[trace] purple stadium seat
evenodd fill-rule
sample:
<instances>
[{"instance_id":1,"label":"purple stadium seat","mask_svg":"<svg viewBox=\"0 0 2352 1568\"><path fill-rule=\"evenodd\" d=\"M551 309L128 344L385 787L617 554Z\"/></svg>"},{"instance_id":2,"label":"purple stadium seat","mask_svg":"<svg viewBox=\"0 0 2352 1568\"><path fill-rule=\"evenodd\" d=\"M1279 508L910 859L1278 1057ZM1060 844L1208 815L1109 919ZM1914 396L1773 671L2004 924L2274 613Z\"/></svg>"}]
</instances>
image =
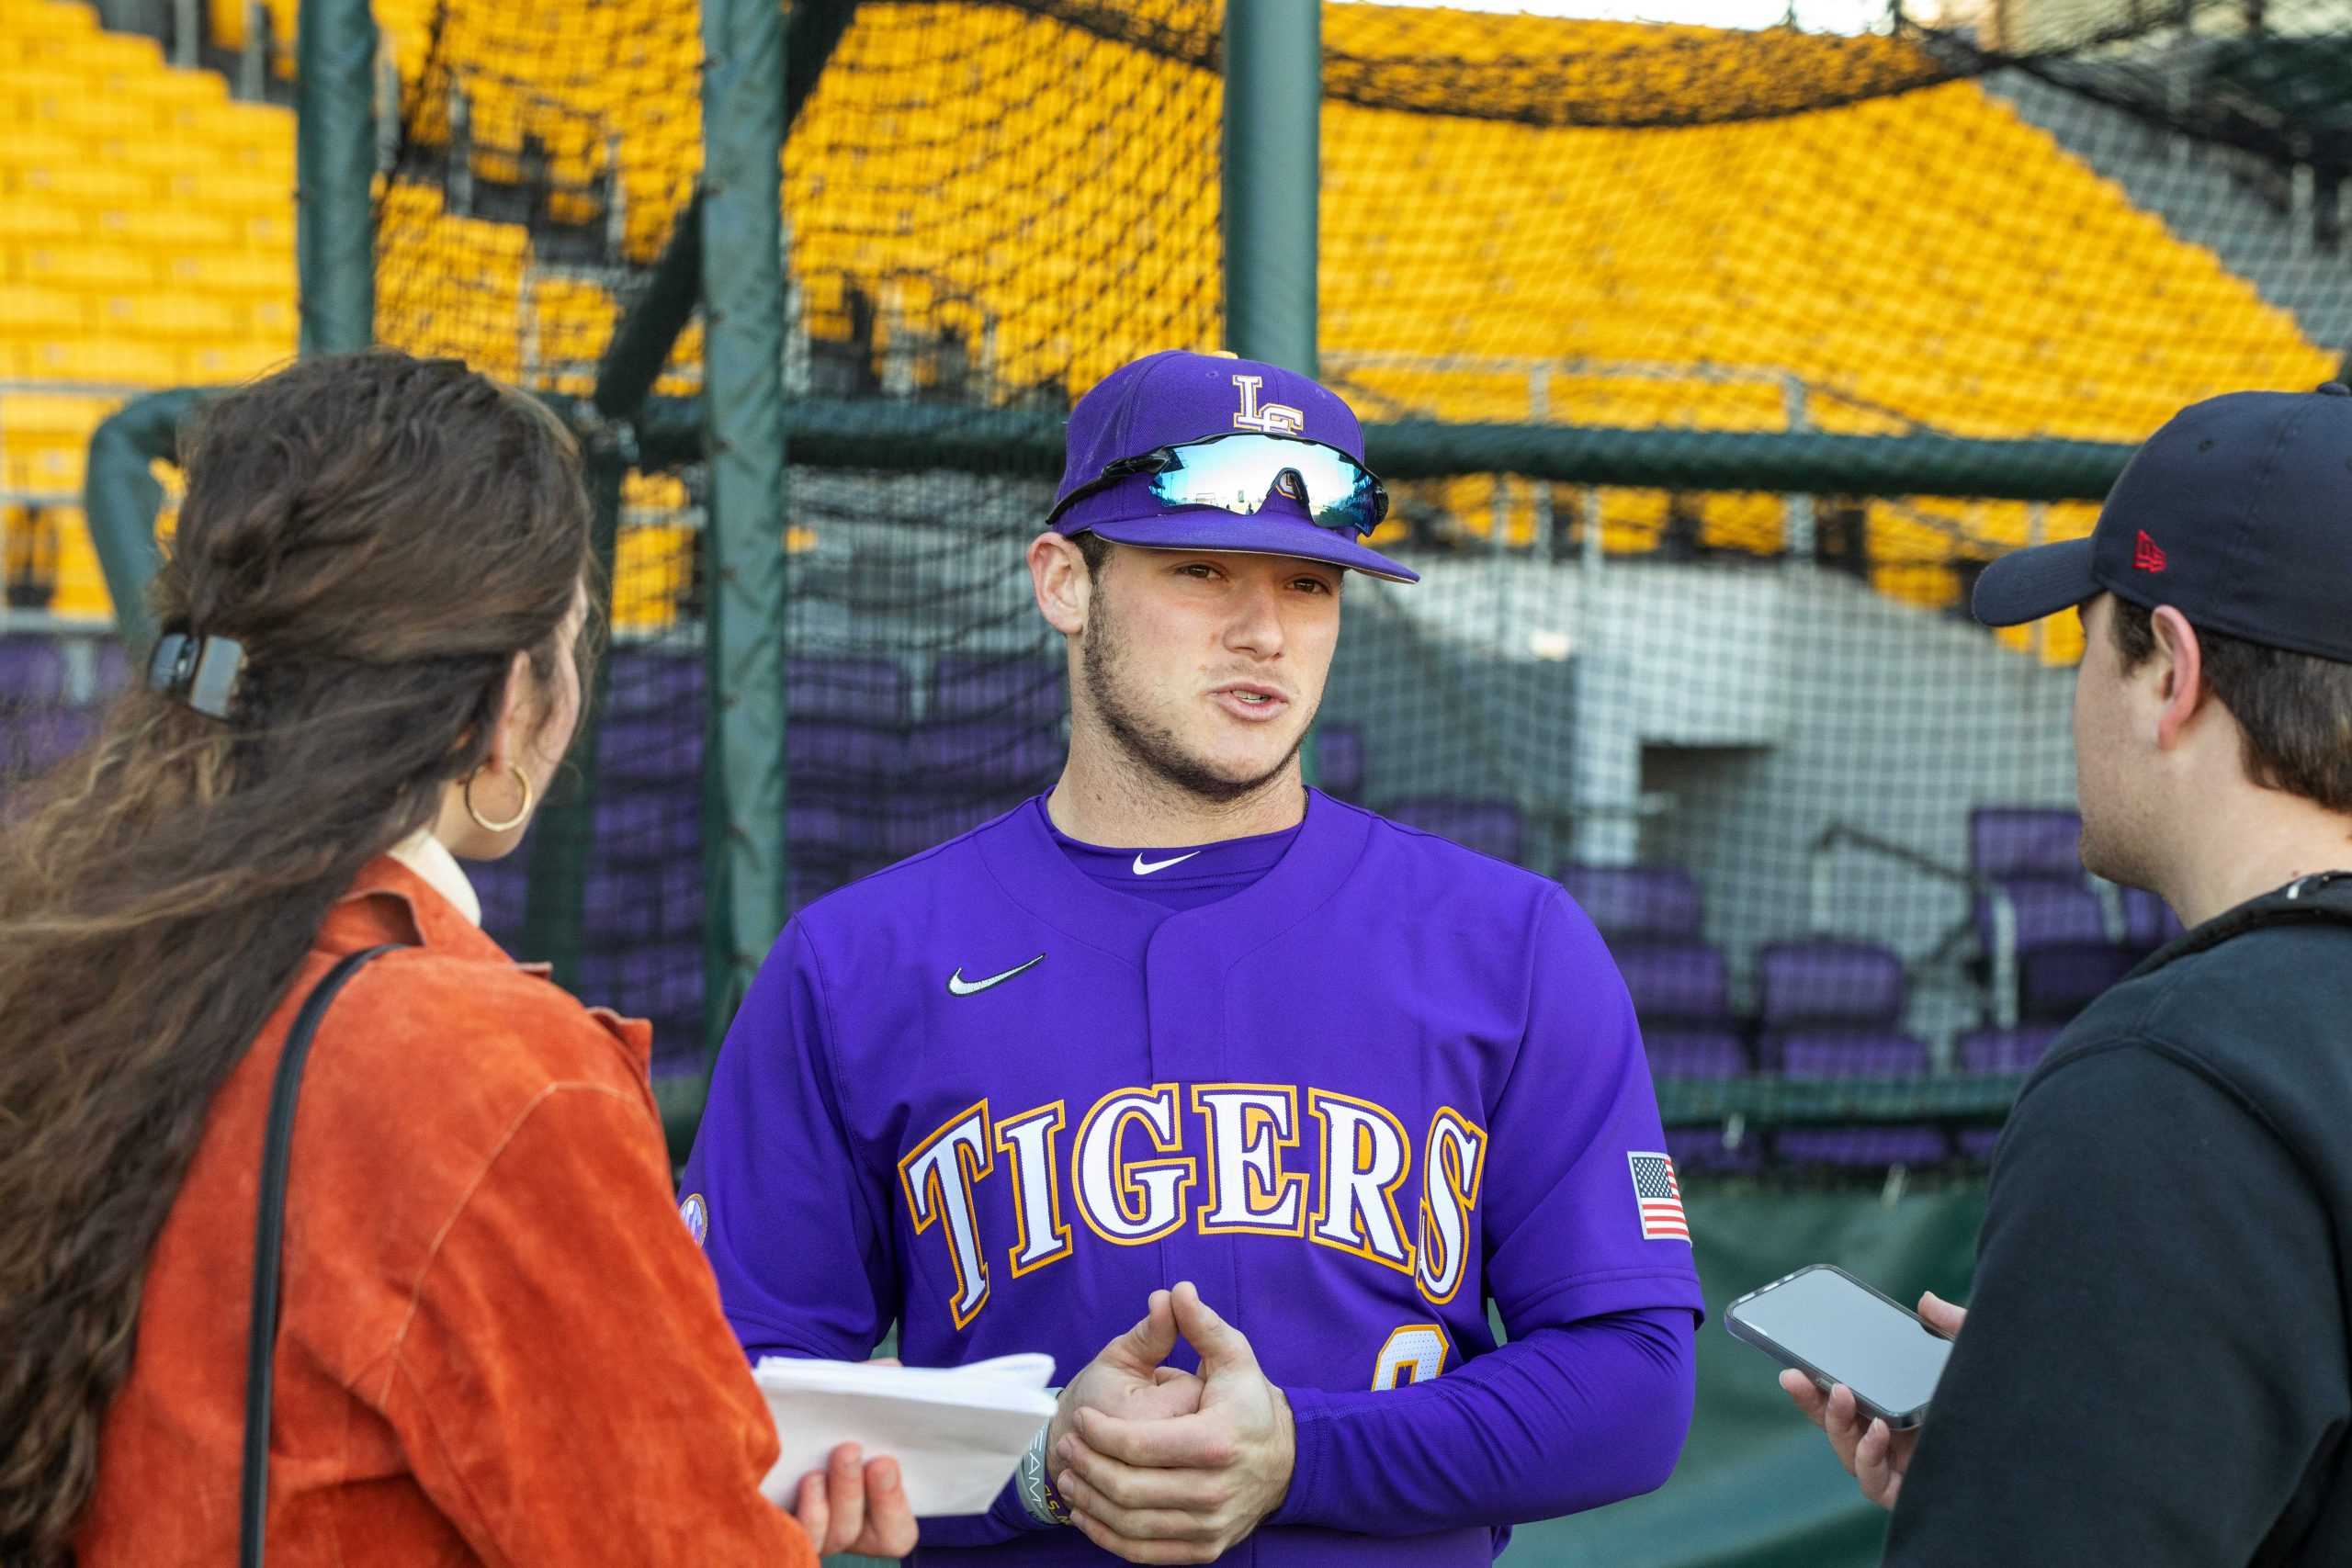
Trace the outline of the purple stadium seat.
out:
<instances>
[{"instance_id":1,"label":"purple stadium seat","mask_svg":"<svg viewBox=\"0 0 2352 1568\"><path fill-rule=\"evenodd\" d=\"M1999 887L2007 897L2016 919L2016 944L2018 951L2062 942L2106 943L2109 941L2104 908L2097 895L2078 874L2071 878L2043 877L2009 877L1999 879ZM1986 953L1996 951L1995 900L1982 895L1975 899L1975 920L1980 941Z\"/></svg>"},{"instance_id":2,"label":"purple stadium seat","mask_svg":"<svg viewBox=\"0 0 2352 1568\"><path fill-rule=\"evenodd\" d=\"M582 961L580 996L588 1005L608 1007L627 1016L674 1021L700 1017L704 993L705 958L700 939L688 937L624 946L589 953Z\"/></svg>"},{"instance_id":3,"label":"purple stadium seat","mask_svg":"<svg viewBox=\"0 0 2352 1568\"><path fill-rule=\"evenodd\" d=\"M1931 1068L1928 1046L1913 1036L1887 1030L1801 1030L1783 1036L1781 1043L1781 1072L1791 1078L1840 1078L1902 1079L1926 1077Z\"/></svg>"},{"instance_id":4,"label":"purple stadium seat","mask_svg":"<svg viewBox=\"0 0 2352 1568\"><path fill-rule=\"evenodd\" d=\"M1612 955L1631 994L1636 1015L1644 1023L1718 1024L1730 1021L1727 966L1721 950L1700 942L1627 942L1612 947Z\"/></svg>"},{"instance_id":5,"label":"purple stadium seat","mask_svg":"<svg viewBox=\"0 0 2352 1568\"><path fill-rule=\"evenodd\" d=\"M1702 906L1699 886L1689 873L1678 867L1663 865L1630 865L1610 866L1571 864L1562 870L1559 880L1580 908L1610 940L1697 940L1701 934Z\"/></svg>"},{"instance_id":6,"label":"purple stadium seat","mask_svg":"<svg viewBox=\"0 0 2352 1568\"><path fill-rule=\"evenodd\" d=\"M0 637L0 699L47 705L62 704L65 691L65 661L62 650L56 638L35 636Z\"/></svg>"},{"instance_id":7,"label":"purple stadium seat","mask_svg":"<svg viewBox=\"0 0 2352 1568\"><path fill-rule=\"evenodd\" d=\"M1816 1026L1892 1026L1900 1021L1906 1002L1903 960L1891 949L1873 943L1827 939L1770 943L1759 949L1757 963L1758 1013L1764 1029L1777 1032Z\"/></svg>"},{"instance_id":8,"label":"purple stadium seat","mask_svg":"<svg viewBox=\"0 0 2352 1568\"><path fill-rule=\"evenodd\" d=\"M1521 861L1524 829L1521 808L1511 800L1431 796L1398 801L1388 807L1385 815L1480 852L1514 863Z\"/></svg>"},{"instance_id":9,"label":"purple stadium seat","mask_svg":"<svg viewBox=\"0 0 2352 1568\"><path fill-rule=\"evenodd\" d=\"M1801 1031L1780 1038L1779 1052L1783 1073L1789 1077L1896 1079L1926 1077L1930 1067L1926 1044L1908 1035L1884 1031ZM1896 1124L1840 1127L1798 1127L1782 1130L1775 1138L1776 1153L1785 1162L1850 1167L1934 1164L1948 1156L1950 1146L1943 1132L1933 1127Z\"/></svg>"},{"instance_id":10,"label":"purple stadium seat","mask_svg":"<svg viewBox=\"0 0 2352 1568\"><path fill-rule=\"evenodd\" d=\"M790 723L786 745L788 774L792 784L876 790L902 787L910 777L910 739L905 729L847 721L817 719Z\"/></svg>"},{"instance_id":11,"label":"purple stadium seat","mask_svg":"<svg viewBox=\"0 0 2352 1568\"><path fill-rule=\"evenodd\" d=\"M706 660L702 652L638 646L615 648L606 657L607 713L650 714L701 713L706 678Z\"/></svg>"},{"instance_id":12,"label":"purple stadium seat","mask_svg":"<svg viewBox=\"0 0 2352 1568\"><path fill-rule=\"evenodd\" d=\"M2152 950L2165 944L2184 933L2185 929L2177 917L2159 897L2143 889L2126 887L2121 890L2127 944L2140 949Z\"/></svg>"},{"instance_id":13,"label":"purple stadium seat","mask_svg":"<svg viewBox=\"0 0 2352 1568\"><path fill-rule=\"evenodd\" d=\"M889 801L874 823L879 852L889 863L903 860L958 836L1023 803L1029 797L1023 794L981 796L967 800L936 800L901 797Z\"/></svg>"},{"instance_id":14,"label":"purple stadium seat","mask_svg":"<svg viewBox=\"0 0 2352 1568\"><path fill-rule=\"evenodd\" d=\"M913 780L931 789L994 790L1042 789L1057 777L1065 761L1066 748L1059 737L1033 724L991 720L965 720L924 724L912 731L908 765Z\"/></svg>"},{"instance_id":15,"label":"purple stadium seat","mask_svg":"<svg viewBox=\"0 0 2352 1568\"><path fill-rule=\"evenodd\" d=\"M1990 1163L1997 1145L2002 1127L1963 1127L1956 1133L1955 1141L1959 1153L1963 1158L1979 1163Z\"/></svg>"},{"instance_id":16,"label":"purple stadium seat","mask_svg":"<svg viewBox=\"0 0 2352 1568\"><path fill-rule=\"evenodd\" d=\"M1870 1168L1935 1165L1950 1157L1951 1145L1942 1130L1928 1126L1890 1124L1845 1127L1790 1127L1776 1134L1775 1149L1779 1159L1787 1164Z\"/></svg>"},{"instance_id":17,"label":"purple stadium seat","mask_svg":"<svg viewBox=\"0 0 2352 1568\"><path fill-rule=\"evenodd\" d=\"M702 768L706 733L699 711L665 709L625 711L608 707L597 721L596 766L599 777L642 784L675 784L690 789L695 787Z\"/></svg>"},{"instance_id":18,"label":"purple stadium seat","mask_svg":"<svg viewBox=\"0 0 2352 1568\"><path fill-rule=\"evenodd\" d=\"M881 823L867 811L842 801L799 791L787 798L787 852L792 858L844 856L867 852L878 837Z\"/></svg>"},{"instance_id":19,"label":"purple stadium seat","mask_svg":"<svg viewBox=\"0 0 2352 1568\"><path fill-rule=\"evenodd\" d=\"M888 727L903 724L908 715L908 683L904 669L894 660L876 658L793 656L786 662L786 704L788 719L826 719Z\"/></svg>"},{"instance_id":20,"label":"purple stadium seat","mask_svg":"<svg viewBox=\"0 0 2352 1568\"><path fill-rule=\"evenodd\" d=\"M95 682L96 694L101 701L110 701L127 688L130 681L130 654L119 638L109 637L97 643Z\"/></svg>"},{"instance_id":21,"label":"purple stadium seat","mask_svg":"<svg viewBox=\"0 0 2352 1568\"><path fill-rule=\"evenodd\" d=\"M1964 1032L1957 1041L1957 1056L1961 1067L1964 1072L1983 1074L2009 1074L2028 1071L2044 1055L2059 1031L2051 1026L2029 1026L2012 1030L1983 1029Z\"/></svg>"},{"instance_id":22,"label":"purple stadium seat","mask_svg":"<svg viewBox=\"0 0 2352 1568\"><path fill-rule=\"evenodd\" d=\"M1671 1128L1665 1130L1666 1150L1679 1172L1734 1174L1759 1170L1763 1162L1762 1139L1752 1133L1745 1135L1736 1145L1726 1145L1723 1128L1698 1126Z\"/></svg>"},{"instance_id":23,"label":"purple stadium seat","mask_svg":"<svg viewBox=\"0 0 2352 1568\"><path fill-rule=\"evenodd\" d=\"M928 716L936 719L981 718L1046 727L1057 725L1067 709L1067 671L1063 662L1038 658L986 658L949 655L941 657L934 667Z\"/></svg>"},{"instance_id":24,"label":"purple stadium seat","mask_svg":"<svg viewBox=\"0 0 2352 1568\"><path fill-rule=\"evenodd\" d=\"M32 775L44 773L91 741L97 732L104 712L96 706L72 707L49 704L22 704L0 700L0 780L10 774Z\"/></svg>"},{"instance_id":25,"label":"purple stadium seat","mask_svg":"<svg viewBox=\"0 0 2352 1568\"><path fill-rule=\"evenodd\" d=\"M2079 856L2080 814L2067 807L1979 807L1969 814L1970 868L1979 876L1996 879L2014 877L2057 877L2080 882L2084 874Z\"/></svg>"},{"instance_id":26,"label":"purple stadium seat","mask_svg":"<svg viewBox=\"0 0 2352 1568\"><path fill-rule=\"evenodd\" d=\"M682 855L672 859L632 865L593 865L586 874L583 889L582 934L590 949L639 943L662 938L684 937L699 930L704 917L706 875L699 855Z\"/></svg>"},{"instance_id":27,"label":"purple stadium seat","mask_svg":"<svg viewBox=\"0 0 2352 1568\"><path fill-rule=\"evenodd\" d=\"M1354 800L1362 794L1365 779L1365 755L1362 731L1347 726L1318 726L1314 733L1318 789L1341 799Z\"/></svg>"},{"instance_id":28,"label":"purple stadium seat","mask_svg":"<svg viewBox=\"0 0 2352 1568\"><path fill-rule=\"evenodd\" d=\"M1712 1080L1743 1077L1752 1069L1747 1052L1739 1036L1728 1030L1668 1026L1643 1032L1645 1047L1654 1077Z\"/></svg>"},{"instance_id":29,"label":"purple stadium seat","mask_svg":"<svg viewBox=\"0 0 2352 1568\"><path fill-rule=\"evenodd\" d=\"M594 808L595 850L610 863L635 864L677 859L698 863L701 847L698 794L689 788L661 791L614 789L599 792Z\"/></svg>"},{"instance_id":30,"label":"purple stadium seat","mask_svg":"<svg viewBox=\"0 0 2352 1568\"><path fill-rule=\"evenodd\" d=\"M520 950L526 901L531 846L527 844L496 862L466 862L463 868L481 901L483 912L482 927L512 957L527 962L534 956Z\"/></svg>"}]
</instances>

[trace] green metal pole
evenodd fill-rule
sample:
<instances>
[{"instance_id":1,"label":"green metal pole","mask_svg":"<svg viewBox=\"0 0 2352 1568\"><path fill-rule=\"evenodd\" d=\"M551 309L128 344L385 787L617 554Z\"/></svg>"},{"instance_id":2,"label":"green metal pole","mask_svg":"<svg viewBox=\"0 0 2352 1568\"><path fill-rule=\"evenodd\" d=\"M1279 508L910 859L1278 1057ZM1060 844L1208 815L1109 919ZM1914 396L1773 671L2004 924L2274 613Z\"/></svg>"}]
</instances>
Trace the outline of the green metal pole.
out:
<instances>
[{"instance_id":1,"label":"green metal pole","mask_svg":"<svg viewBox=\"0 0 2352 1568\"><path fill-rule=\"evenodd\" d=\"M1414 420L1365 424L1366 451L1376 472L1395 480L1504 471L1563 483L1701 490L1796 491L1838 496L1938 496L2036 501L2100 501L2137 448L2132 444L2049 439L1981 439L1927 434L1876 435L1457 423ZM784 427L796 466L907 472L933 468L1052 477L1062 465L1063 420L1021 410L984 410L915 402L802 399L787 407ZM633 426L649 468L691 461L704 452L705 411L689 399L649 398Z\"/></svg>"},{"instance_id":2,"label":"green metal pole","mask_svg":"<svg viewBox=\"0 0 2352 1568\"><path fill-rule=\"evenodd\" d=\"M711 730L704 836L707 878L708 1043L713 1049L786 918L785 502L786 467L782 360L785 342L780 164L784 135L784 16L780 0L705 0L703 242L709 502L705 540Z\"/></svg>"},{"instance_id":3,"label":"green metal pole","mask_svg":"<svg viewBox=\"0 0 2352 1568\"><path fill-rule=\"evenodd\" d=\"M1225 106L1223 182L1227 345L1241 355L1312 376L1317 373L1317 230L1321 82L1319 0L1227 0L1224 42ZM1319 779L1317 738L1311 728L1300 750L1302 776L1310 786Z\"/></svg>"},{"instance_id":4,"label":"green metal pole","mask_svg":"<svg viewBox=\"0 0 2352 1568\"><path fill-rule=\"evenodd\" d=\"M1313 0L1228 0L1225 27L1224 220L1227 345L1240 355L1312 376L1317 371L1317 211L1321 85L1320 6Z\"/></svg>"},{"instance_id":5,"label":"green metal pole","mask_svg":"<svg viewBox=\"0 0 2352 1568\"><path fill-rule=\"evenodd\" d=\"M298 260L300 299L300 352L305 356L368 348L374 341L375 235L372 185L376 154L374 107L379 34L368 0L300 0L298 43Z\"/></svg>"},{"instance_id":6,"label":"green metal pole","mask_svg":"<svg viewBox=\"0 0 2352 1568\"><path fill-rule=\"evenodd\" d=\"M703 195L697 191L679 216L650 284L616 331L600 367L594 400L599 412L608 420L630 419L650 392L699 299L702 274ZM786 139L854 15L857 0L796 0L786 26L784 94Z\"/></svg>"},{"instance_id":7,"label":"green metal pole","mask_svg":"<svg viewBox=\"0 0 2352 1568\"><path fill-rule=\"evenodd\" d=\"M580 727L564 767L533 823L522 937L523 957L550 964L556 982L578 995L581 989L586 895L586 869L593 849L601 721L609 690L612 660L599 660ZM584 475L593 507L592 547L605 596L603 611L609 625L622 487L628 462L605 438L587 446Z\"/></svg>"},{"instance_id":8,"label":"green metal pole","mask_svg":"<svg viewBox=\"0 0 2352 1568\"><path fill-rule=\"evenodd\" d=\"M93 433L85 472L85 515L115 610L118 632L135 660L144 655L154 636L144 594L162 560L154 532L164 491L149 469L153 459L175 456L180 423L198 407L203 394L186 389L142 395L112 412Z\"/></svg>"}]
</instances>

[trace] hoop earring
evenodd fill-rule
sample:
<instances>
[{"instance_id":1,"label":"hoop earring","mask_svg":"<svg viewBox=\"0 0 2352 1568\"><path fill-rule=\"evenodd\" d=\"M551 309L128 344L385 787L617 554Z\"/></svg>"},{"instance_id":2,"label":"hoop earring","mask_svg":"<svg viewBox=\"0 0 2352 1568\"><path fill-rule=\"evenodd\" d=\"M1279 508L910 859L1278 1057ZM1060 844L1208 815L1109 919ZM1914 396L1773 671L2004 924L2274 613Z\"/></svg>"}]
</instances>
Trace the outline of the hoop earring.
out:
<instances>
[{"instance_id":1,"label":"hoop earring","mask_svg":"<svg viewBox=\"0 0 2352 1568\"><path fill-rule=\"evenodd\" d=\"M479 827L489 832L505 832L519 826L529 817L533 802L533 789L526 773L517 767L514 773L521 788L522 799L514 815L503 821L494 821L484 818L471 798L471 785L481 775L481 769L467 776L462 788L463 801L469 815Z\"/></svg>"}]
</instances>

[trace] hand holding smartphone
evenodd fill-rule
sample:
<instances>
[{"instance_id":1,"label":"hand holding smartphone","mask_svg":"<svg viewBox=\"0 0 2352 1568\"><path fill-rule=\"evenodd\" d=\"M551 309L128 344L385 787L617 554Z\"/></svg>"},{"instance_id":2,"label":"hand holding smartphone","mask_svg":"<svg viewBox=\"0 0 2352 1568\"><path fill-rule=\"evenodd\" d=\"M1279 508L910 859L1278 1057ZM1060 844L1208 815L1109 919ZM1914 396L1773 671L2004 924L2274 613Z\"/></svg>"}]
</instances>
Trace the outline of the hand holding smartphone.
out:
<instances>
[{"instance_id":1,"label":"hand holding smartphone","mask_svg":"<svg viewBox=\"0 0 2352 1568\"><path fill-rule=\"evenodd\" d=\"M1734 1301L1724 1315L1727 1331L1808 1377L1825 1391L1838 1382L1849 1386L1864 1416L1884 1420L1891 1430L1908 1430L1921 1424L1952 1342L1897 1303L1832 1264L1804 1268Z\"/></svg>"}]
</instances>

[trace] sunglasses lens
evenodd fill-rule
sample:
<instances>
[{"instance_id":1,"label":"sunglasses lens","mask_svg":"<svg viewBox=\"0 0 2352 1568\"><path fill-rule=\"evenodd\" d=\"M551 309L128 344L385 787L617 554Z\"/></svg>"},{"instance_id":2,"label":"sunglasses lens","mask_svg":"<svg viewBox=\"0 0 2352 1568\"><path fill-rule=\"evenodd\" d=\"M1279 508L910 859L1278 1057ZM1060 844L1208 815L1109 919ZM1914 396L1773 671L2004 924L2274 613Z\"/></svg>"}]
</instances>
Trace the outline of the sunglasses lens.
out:
<instances>
[{"instance_id":1,"label":"sunglasses lens","mask_svg":"<svg viewBox=\"0 0 2352 1568\"><path fill-rule=\"evenodd\" d=\"M1262 437L1229 437L1172 448L1169 464L1151 478L1150 490L1157 500L1169 506L1212 506L1246 516L1261 510L1270 491L1304 502L1316 525L1335 532L1369 535L1385 512L1385 496L1374 477L1338 451L1306 442Z\"/></svg>"}]
</instances>

